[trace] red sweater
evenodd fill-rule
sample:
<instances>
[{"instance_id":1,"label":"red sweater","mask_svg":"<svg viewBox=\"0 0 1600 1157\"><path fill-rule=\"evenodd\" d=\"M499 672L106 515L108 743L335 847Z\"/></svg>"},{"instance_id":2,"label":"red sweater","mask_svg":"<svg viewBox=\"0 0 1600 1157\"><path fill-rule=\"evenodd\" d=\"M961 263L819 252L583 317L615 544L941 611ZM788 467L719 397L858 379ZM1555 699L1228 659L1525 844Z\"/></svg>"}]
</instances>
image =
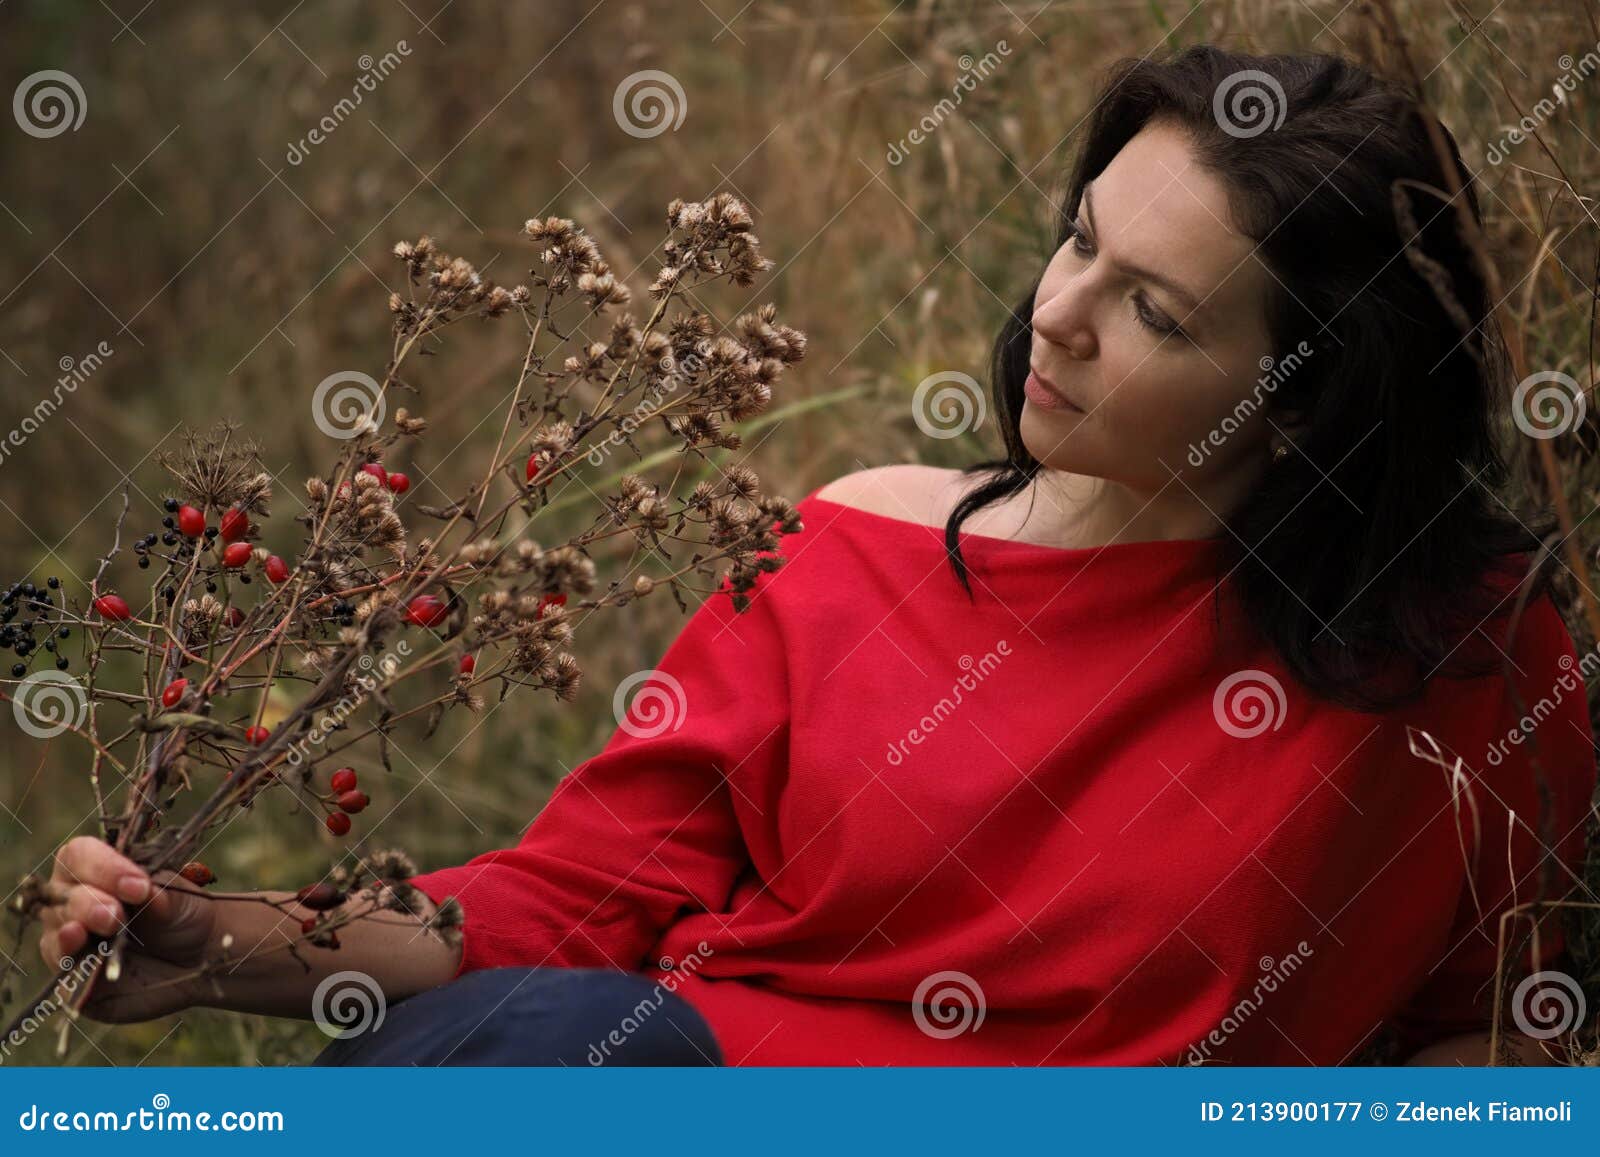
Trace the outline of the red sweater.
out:
<instances>
[{"instance_id":1,"label":"red sweater","mask_svg":"<svg viewBox=\"0 0 1600 1157\"><path fill-rule=\"evenodd\" d=\"M1499 910L1534 896L1541 858L1556 869L1555 899L1574 884L1596 766L1573 641L1548 597L1530 607L1510 648L1551 792L1555 855L1541 857L1530 743L1505 740L1515 721L1501 677L1433 682L1423 704L1376 717L1315 702L1225 603L1221 626L1211 614L1218 548L1204 541L1156 541L1072 550L964 534L977 602L970 605L947 565L940 530L816 498L799 502L806 530L784 540L785 568L766 576L745 614L717 595L695 610L662 658L647 693L602 750L568 775L517 845L414 878L433 900L455 894L466 913L463 971L504 965L609 966L646 973L699 1008L733 1064L1333 1064L1348 1060L1389 1020L1407 1048L1488 1022ZM1407 724L1462 758L1460 840L1446 771L1408 751ZM1554 915L1545 920L1532 964L1548 967L1564 945Z\"/></svg>"}]
</instances>

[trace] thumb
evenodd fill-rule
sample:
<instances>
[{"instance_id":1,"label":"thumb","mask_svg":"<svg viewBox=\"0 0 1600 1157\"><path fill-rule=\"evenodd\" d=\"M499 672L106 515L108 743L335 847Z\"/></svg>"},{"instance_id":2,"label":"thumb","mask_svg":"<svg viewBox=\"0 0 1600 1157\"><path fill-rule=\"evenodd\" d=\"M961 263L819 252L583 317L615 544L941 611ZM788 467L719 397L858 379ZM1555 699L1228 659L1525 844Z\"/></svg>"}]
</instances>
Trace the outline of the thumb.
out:
<instances>
[{"instance_id":1,"label":"thumb","mask_svg":"<svg viewBox=\"0 0 1600 1157\"><path fill-rule=\"evenodd\" d=\"M164 924L176 918L193 900L187 893L190 887L179 874L163 869L148 878L143 899L129 898L130 906L136 914L149 918L153 923Z\"/></svg>"}]
</instances>

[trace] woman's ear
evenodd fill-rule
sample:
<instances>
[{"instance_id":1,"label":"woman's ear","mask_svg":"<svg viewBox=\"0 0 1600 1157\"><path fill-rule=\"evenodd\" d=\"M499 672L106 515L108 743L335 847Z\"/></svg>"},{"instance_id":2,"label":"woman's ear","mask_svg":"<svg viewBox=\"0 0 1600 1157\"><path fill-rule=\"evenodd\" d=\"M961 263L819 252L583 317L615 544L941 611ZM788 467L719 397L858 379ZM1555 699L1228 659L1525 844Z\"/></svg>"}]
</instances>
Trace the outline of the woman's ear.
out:
<instances>
[{"instance_id":1,"label":"woman's ear","mask_svg":"<svg viewBox=\"0 0 1600 1157\"><path fill-rule=\"evenodd\" d=\"M1287 410L1268 411L1267 417L1269 426L1268 447L1276 461L1297 449L1301 437L1309 427L1309 420L1302 412Z\"/></svg>"}]
</instances>

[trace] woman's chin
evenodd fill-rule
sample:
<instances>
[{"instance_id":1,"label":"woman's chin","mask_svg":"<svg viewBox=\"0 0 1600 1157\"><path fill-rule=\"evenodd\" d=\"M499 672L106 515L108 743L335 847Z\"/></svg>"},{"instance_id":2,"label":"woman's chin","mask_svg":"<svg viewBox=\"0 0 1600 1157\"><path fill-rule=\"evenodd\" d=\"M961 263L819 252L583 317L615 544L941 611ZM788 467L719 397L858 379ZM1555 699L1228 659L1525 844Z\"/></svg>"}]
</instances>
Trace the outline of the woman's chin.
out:
<instances>
[{"instance_id":1,"label":"woman's chin","mask_svg":"<svg viewBox=\"0 0 1600 1157\"><path fill-rule=\"evenodd\" d=\"M1074 411L1069 412L1048 410L1026 401L1019 417L1018 433L1024 446L1033 457L1048 467L1082 473L1084 464L1082 449L1084 437L1077 429L1076 422L1082 415Z\"/></svg>"}]
</instances>

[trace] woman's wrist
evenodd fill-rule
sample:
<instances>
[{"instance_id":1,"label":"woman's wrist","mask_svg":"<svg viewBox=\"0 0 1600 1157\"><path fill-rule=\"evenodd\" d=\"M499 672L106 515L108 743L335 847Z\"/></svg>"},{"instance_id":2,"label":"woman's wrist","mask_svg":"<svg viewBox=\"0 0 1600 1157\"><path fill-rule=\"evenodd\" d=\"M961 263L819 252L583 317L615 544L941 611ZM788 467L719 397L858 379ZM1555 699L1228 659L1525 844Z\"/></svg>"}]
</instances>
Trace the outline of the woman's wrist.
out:
<instances>
[{"instance_id":1,"label":"woman's wrist","mask_svg":"<svg viewBox=\"0 0 1600 1157\"><path fill-rule=\"evenodd\" d=\"M298 920L272 904L293 901L294 893L273 891L208 894L207 899L213 906L214 919L211 932L196 968L200 972L187 983L192 1006L234 1008L236 999L294 961L280 946L291 942L298 934Z\"/></svg>"}]
</instances>

